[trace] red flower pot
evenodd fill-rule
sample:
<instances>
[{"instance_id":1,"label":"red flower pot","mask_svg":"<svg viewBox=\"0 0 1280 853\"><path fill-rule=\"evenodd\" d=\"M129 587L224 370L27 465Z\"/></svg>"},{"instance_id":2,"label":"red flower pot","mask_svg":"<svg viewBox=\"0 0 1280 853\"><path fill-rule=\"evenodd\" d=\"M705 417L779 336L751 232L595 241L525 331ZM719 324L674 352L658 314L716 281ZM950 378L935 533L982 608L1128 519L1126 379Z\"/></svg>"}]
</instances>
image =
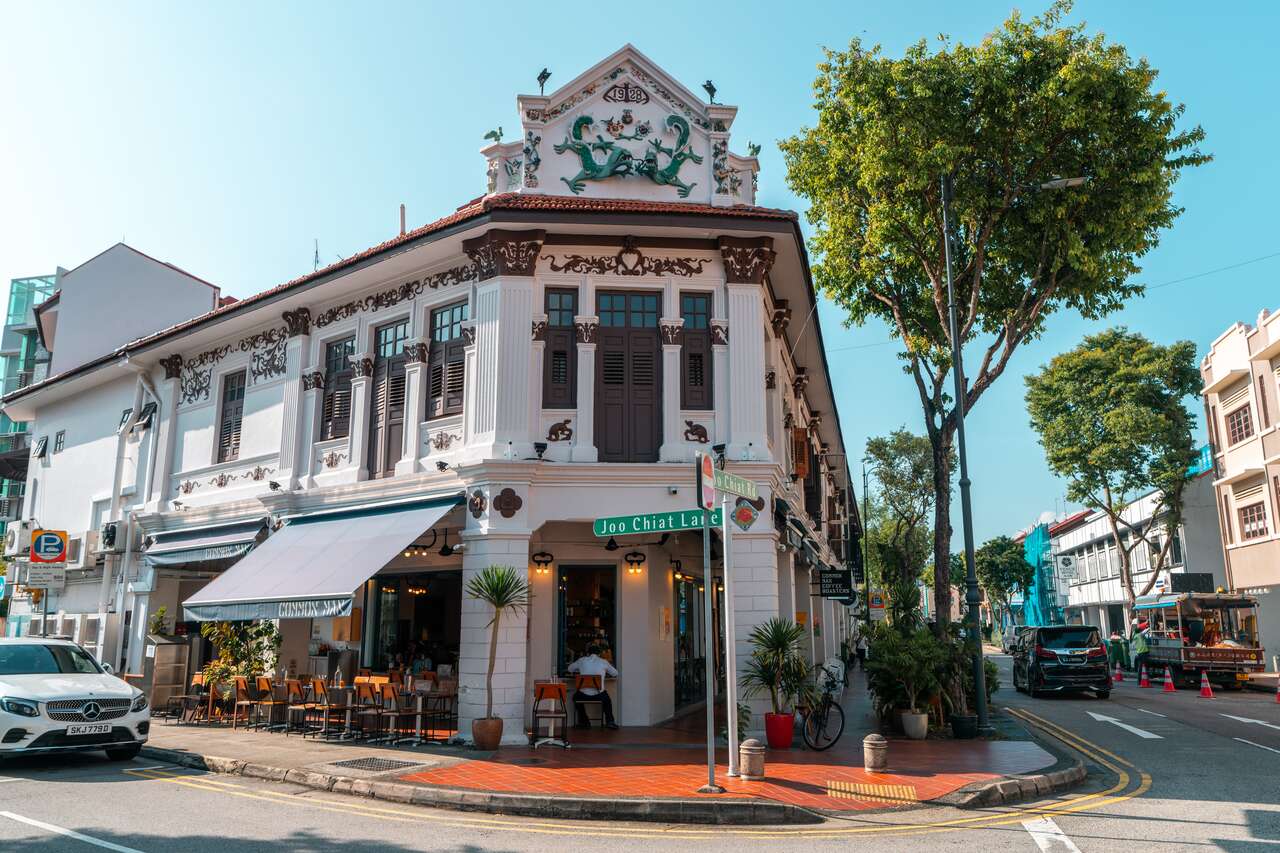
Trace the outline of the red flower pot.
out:
<instances>
[{"instance_id":1,"label":"red flower pot","mask_svg":"<svg viewBox=\"0 0 1280 853\"><path fill-rule=\"evenodd\" d=\"M765 718L765 728L767 744L772 749L790 749L792 745L794 732L794 713L777 714L766 711Z\"/></svg>"}]
</instances>

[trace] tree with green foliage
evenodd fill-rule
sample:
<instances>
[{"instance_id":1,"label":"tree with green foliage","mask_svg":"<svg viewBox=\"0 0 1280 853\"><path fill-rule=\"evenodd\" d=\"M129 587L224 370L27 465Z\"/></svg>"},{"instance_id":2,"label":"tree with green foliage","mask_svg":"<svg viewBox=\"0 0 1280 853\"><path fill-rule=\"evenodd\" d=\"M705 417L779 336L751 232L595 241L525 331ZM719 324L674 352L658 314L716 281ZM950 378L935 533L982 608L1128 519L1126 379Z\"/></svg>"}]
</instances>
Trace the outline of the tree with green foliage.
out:
<instances>
[{"instance_id":1,"label":"tree with green foliage","mask_svg":"<svg viewBox=\"0 0 1280 853\"><path fill-rule=\"evenodd\" d=\"M1089 319L1104 316L1144 289L1130 277L1182 210L1172 202L1172 187L1182 170L1210 159L1197 148L1204 135L1200 127L1179 128L1183 109L1156 86L1157 71L1119 45L1063 22L1071 3L1058 1L1041 17L1025 20L1015 13L975 46L943 39L934 51L922 39L897 60L855 38L846 51L828 51L815 83L817 124L782 142L790 188L809 201L815 286L858 323L882 320L902 344L901 356L918 392L933 456L935 563L945 563L951 551L950 488L956 413L949 374L955 345L949 332L940 175L953 175L952 238L959 340L975 350L962 390L968 412L1005 370L1019 346L1042 335L1051 314L1068 308ZM950 613L950 587L939 577L934 585L938 612ZM1063 189L1052 181L1085 176L1087 184Z\"/></svg>"},{"instance_id":2,"label":"tree with green foliage","mask_svg":"<svg viewBox=\"0 0 1280 853\"><path fill-rule=\"evenodd\" d=\"M869 542L889 598L889 615L892 621L908 631L919 621L919 597L917 585L928 561L929 551L929 522L935 500L932 472L932 450L928 439L901 428L886 436L870 438L867 443L865 458L877 487L877 500L882 511L875 529L875 537Z\"/></svg>"},{"instance_id":3,"label":"tree with green foliage","mask_svg":"<svg viewBox=\"0 0 1280 853\"><path fill-rule=\"evenodd\" d=\"M987 599L992 608L993 621L997 626L1003 623L1002 615L1009 610L1009 601L1015 591L1021 590L1025 593L1033 582L1034 568L1025 560L1024 546L1007 536L1002 535L989 540L975 551L975 567L980 586L986 591Z\"/></svg>"},{"instance_id":4,"label":"tree with green foliage","mask_svg":"<svg viewBox=\"0 0 1280 853\"><path fill-rule=\"evenodd\" d=\"M1152 570L1139 595L1148 594L1169 558L1172 543L1182 516L1184 494L1195 453L1192 437L1193 415L1184 401L1198 393L1202 380L1196 367L1196 345L1186 340L1163 347L1121 327L1086 337L1079 346L1052 359L1048 365L1026 379L1028 410L1052 471L1068 480L1067 497L1106 514L1120 561L1120 580L1128 609L1134 605L1133 552L1141 545L1149 549ZM1156 505L1146 520L1135 524L1123 517L1133 501L1157 489Z\"/></svg>"}]
</instances>

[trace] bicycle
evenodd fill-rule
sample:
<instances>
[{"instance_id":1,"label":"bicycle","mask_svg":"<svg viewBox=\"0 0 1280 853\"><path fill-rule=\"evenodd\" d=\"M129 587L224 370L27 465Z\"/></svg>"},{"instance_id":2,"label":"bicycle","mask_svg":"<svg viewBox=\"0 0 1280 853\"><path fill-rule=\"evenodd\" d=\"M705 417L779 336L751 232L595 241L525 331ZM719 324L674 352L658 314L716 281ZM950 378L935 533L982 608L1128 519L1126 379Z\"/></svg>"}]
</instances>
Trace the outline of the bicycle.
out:
<instances>
[{"instance_id":1,"label":"bicycle","mask_svg":"<svg viewBox=\"0 0 1280 853\"><path fill-rule=\"evenodd\" d=\"M839 694L843 693L842 679L824 667L821 671L821 692L816 705L809 707L804 713L802 736L806 745L816 751L826 750L835 744L842 735L845 723L844 712L838 700Z\"/></svg>"}]
</instances>

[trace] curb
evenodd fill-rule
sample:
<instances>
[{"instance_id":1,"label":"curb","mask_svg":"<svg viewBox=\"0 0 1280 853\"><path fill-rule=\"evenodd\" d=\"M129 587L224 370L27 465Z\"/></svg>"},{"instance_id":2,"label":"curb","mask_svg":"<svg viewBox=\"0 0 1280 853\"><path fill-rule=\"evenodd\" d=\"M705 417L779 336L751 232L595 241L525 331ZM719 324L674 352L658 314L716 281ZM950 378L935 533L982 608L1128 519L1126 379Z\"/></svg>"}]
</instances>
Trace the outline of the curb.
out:
<instances>
[{"instance_id":1,"label":"curb","mask_svg":"<svg viewBox=\"0 0 1280 853\"><path fill-rule=\"evenodd\" d=\"M1003 778L971 785L931 802L967 809L1013 804L1076 788L1086 781L1088 772L1081 758L1054 739L1044 737L1037 731L1028 727L1002 713L1002 721L1016 726L1056 757L1057 761L1047 769L1035 774L1011 774Z\"/></svg>"},{"instance_id":2,"label":"curb","mask_svg":"<svg viewBox=\"0 0 1280 853\"><path fill-rule=\"evenodd\" d=\"M793 805L768 801L739 800L613 799L517 794L413 785L399 782L352 777L300 769L287 769L231 759L145 745L140 752L147 758L211 772L294 784L313 789L398 803L495 814L587 820L623 820L693 824L740 825L814 824L824 822L821 814Z\"/></svg>"}]
</instances>

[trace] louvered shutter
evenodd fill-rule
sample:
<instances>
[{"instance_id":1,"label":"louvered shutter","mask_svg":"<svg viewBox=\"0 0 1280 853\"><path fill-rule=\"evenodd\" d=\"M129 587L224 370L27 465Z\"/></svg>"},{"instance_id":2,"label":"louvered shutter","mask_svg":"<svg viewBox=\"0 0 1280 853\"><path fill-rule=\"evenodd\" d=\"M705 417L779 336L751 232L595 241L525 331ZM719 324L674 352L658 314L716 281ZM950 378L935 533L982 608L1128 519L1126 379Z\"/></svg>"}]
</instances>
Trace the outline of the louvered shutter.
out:
<instances>
[{"instance_id":1,"label":"louvered shutter","mask_svg":"<svg viewBox=\"0 0 1280 853\"><path fill-rule=\"evenodd\" d=\"M806 479L809 475L809 446L807 429L797 427L792 429L792 450L793 474L798 479Z\"/></svg>"},{"instance_id":2,"label":"louvered shutter","mask_svg":"<svg viewBox=\"0 0 1280 853\"><path fill-rule=\"evenodd\" d=\"M461 412L463 407L465 383L465 345L463 339L456 339L448 343L445 348L444 395L444 413L451 414Z\"/></svg>"},{"instance_id":3,"label":"louvered shutter","mask_svg":"<svg viewBox=\"0 0 1280 853\"><path fill-rule=\"evenodd\" d=\"M246 376L244 371L228 374L224 379L218 442L218 463L237 460L239 454L243 416L243 402Z\"/></svg>"}]
</instances>

